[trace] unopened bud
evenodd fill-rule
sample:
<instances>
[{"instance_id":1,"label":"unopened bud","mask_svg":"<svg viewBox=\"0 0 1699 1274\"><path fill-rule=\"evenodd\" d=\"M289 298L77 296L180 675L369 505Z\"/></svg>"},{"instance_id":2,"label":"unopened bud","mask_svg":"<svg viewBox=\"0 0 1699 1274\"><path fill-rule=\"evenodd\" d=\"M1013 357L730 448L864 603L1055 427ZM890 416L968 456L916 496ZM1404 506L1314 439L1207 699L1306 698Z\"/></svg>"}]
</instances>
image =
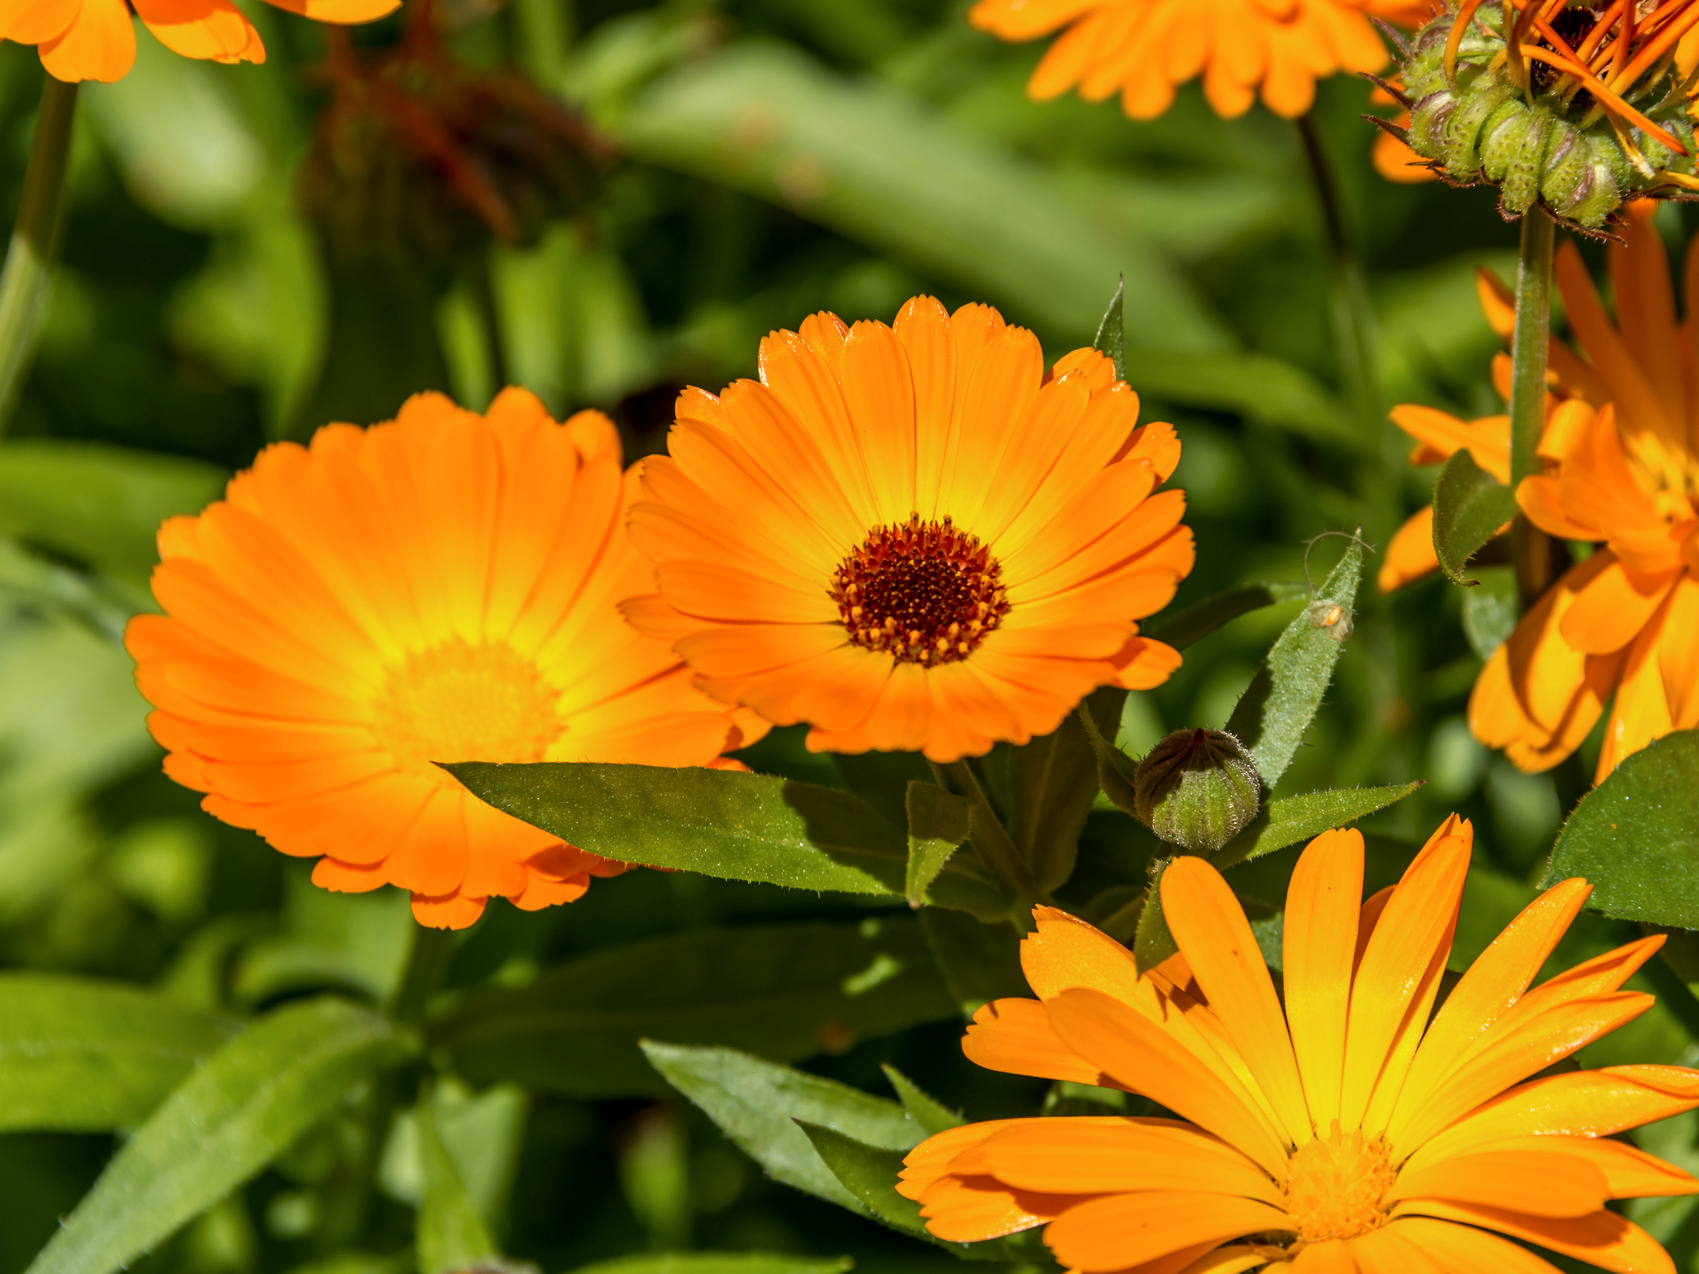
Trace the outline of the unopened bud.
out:
<instances>
[{"instance_id":1,"label":"unopened bud","mask_svg":"<svg viewBox=\"0 0 1699 1274\"><path fill-rule=\"evenodd\" d=\"M1134 778L1134 812L1160 839L1193 852L1211 853L1225 845L1255 816L1260 804L1261 784L1254 760L1234 736L1220 731L1190 729L1177 731L1158 743L1140 763Z\"/></svg>"}]
</instances>

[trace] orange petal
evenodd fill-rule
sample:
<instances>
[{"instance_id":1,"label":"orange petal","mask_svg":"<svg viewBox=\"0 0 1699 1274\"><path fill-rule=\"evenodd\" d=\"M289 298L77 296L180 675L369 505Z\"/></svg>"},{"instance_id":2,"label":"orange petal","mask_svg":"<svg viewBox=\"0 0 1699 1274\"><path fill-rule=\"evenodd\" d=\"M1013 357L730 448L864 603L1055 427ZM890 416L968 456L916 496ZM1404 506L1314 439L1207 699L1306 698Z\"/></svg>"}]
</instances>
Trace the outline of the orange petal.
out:
<instances>
[{"instance_id":1,"label":"orange petal","mask_svg":"<svg viewBox=\"0 0 1699 1274\"><path fill-rule=\"evenodd\" d=\"M1588 581L1578 592L1557 628L1569 647L1588 654L1608 654L1620 650L1640 633L1678 578L1679 570L1651 576L1631 575L1620 561L1612 561Z\"/></svg>"},{"instance_id":2,"label":"orange petal","mask_svg":"<svg viewBox=\"0 0 1699 1274\"><path fill-rule=\"evenodd\" d=\"M1026 1190L1085 1195L1152 1190L1175 1190L1240 1195L1280 1206L1283 1196L1264 1172L1222 1141L1187 1124L1161 1119L1071 1118L1027 1121L1002 1130L983 1144L978 1159L998 1181Z\"/></svg>"},{"instance_id":3,"label":"orange petal","mask_svg":"<svg viewBox=\"0 0 1699 1274\"><path fill-rule=\"evenodd\" d=\"M454 930L470 927L480 918L488 900L482 897L468 898L455 894L432 898L413 893L411 907L416 922L425 927Z\"/></svg>"},{"instance_id":4,"label":"orange petal","mask_svg":"<svg viewBox=\"0 0 1699 1274\"><path fill-rule=\"evenodd\" d=\"M1339 1238L1306 1245L1291 1264L1292 1274L1359 1274L1359 1266L1354 1256L1352 1245Z\"/></svg>"},{"instance_id":5,"label":"orange petal","mask_svg":"<svg viewBox=\"0 0 1699 1274\"><path fill-rule=\"evenodd\" d=\"M1412 1169L1407 1163L1404 1175L1431 1173L1449 1163L1485 1155L1509 1152L1568 1156L1598 1173L1607 1199L1674 1196L1699 1193L1699 1181L1687 1172L1627 1143L1607 1136L1597 1137L1542 1134L1491 1141L1460 1156L1447 1157L1425 1154L1419 1157L1429 1166ZM1562 1215L1538 1206L1500 1204L1537 1215ZM1433 1191L1433 1197L1449 1198L1453 1195ZM1403 1191L1403 1176L1397 1189ZM1472 1201L1487 1202L1483 1197Z\"/></svg>"},{"instance_id":6,"label":"orange petal","mask_svg":"<svg viewBox=\"0 0 1699 1274\"><path fill-rule=\"evenodd\" d=\"M964 1055L975 1064L994 1071L1101 1086L1116 1087L1095 1065L1078 1056L1061 1041L1040 1001L1010 998L992 1001L977 1010L961 1042Z\"/></svg>"},{"instance_id":7,"label":"orange petal","mask_svg":"<svg viewBox=\"0 0 1699 1274\"><path fill-rule=\"evenodd\" d=\"M1287 1019L1313 1127L1326 1130L1339 1116L1351 982L1361 901L1364 853L1362 834L1354 830L1327 831L1310 842L1294 869L1287 895L1283 944L1283 966Z\"/></svg>"},{"instance_id":8,"label":"orange petal","mask_svg":"<svg viewBox=\"0 0 1699 1274\"><path fill-rule=\"evenodd\" d=\"M1217 1242L1259 1232L1293 1232L1292 1222L1282 1210L1252 1200L1177 1191L1160 1191L1110 1196L1091 1200L1063 1213L1045 1232L1044 1240L1065 1268L1089 1272L1119 1271L1201 1243Z\"/></svg>"},{"instance_id":9,"label":"orange petal","mask_svg":"<svg viewBox=\"0 0 1699 1274\"><path fill-rule=\"evenodd\" d=\"M246 60L260 63L264 61L264 49L251 23L230 0L134 0L136 11L150 31L165 46L182 56L228 62Z\"/></svg>"},{"instance_id":10,"label":"orange petal","mask_svg":"<svg viewBox=\"0 0 1699 1274\"><path fill-rule=\"evenodd\" d=\"M83 0L76 17L59 35L39 43L39 53L42 64L49 74L64 82L91 80L112 83L127 74L135 58L135 30L128 8L118 0Z\"/></svg>"},{"instance_id":11,"label":"orange petal","mask_svg":"<svg viewBox=\"0 0 1699 1274\"><path fill-rule=\"evenodd\" d=\"M1555 1218L1537 1217L1488 1207L1424 1200L1397 1205L1394 1216L1414 1213L1495 1230L1516 1239L1542 1246L1619 1274L1676 1274L1674 1264L1661 1246L1638 1226L1615 1213L1602 1210L1583 1218Z\"/></svg>"},{"instance_id":12,"label":"orange petal","mask_svg":"<svg viewBox=\"0 0 1699 1274\"><path fill-rule=\"evenodd\" d=\"M1384 592L1394 591L1439 569L1439 563L1433 544L1433 509L1431 504L1422 507L1397 530L1388 542L1377 580L1379 588Z\"/></svg>"},{"instance_id":13,"label":"orange petal","mask_svg":"<svg viewBox=\"0 0 1699 1274\"><path fill-rule=\"evenodd\" d=\"M1432 1261L1432 1268L1444 1274L1478 1274L1484 1270L1496 1274L1560 1274L1556 1267L1523 1247L1480 1229L1424 1217L1400 1218L1376 1233L1393 1238Z\"/></svg>"},{"instance_id":14,"label":"orange petal","mask_svg":"<svg viewBox=\"0 0 1699 1274\"><path fill-rule=\"evenodd\" d=\"M341 24L351 24L371 22L388 15L400 7L400 0L268 0L278 7L318 21Z\"/></svg>"},{"instance_id":15,"label":"orange petal","mask_svg":"<svg viewBox=\"0 0 1699 1274\"><path fill-rule=\"evenodd\" d=\"M1602 1209L1610 1197L1606 1175L1596 1166L1579 1157L1554 1149L1493 1149L1440 1160L1418 1169L1405 1168L1383 1200L1382 1207L1412 1199L1435 1199L1507 1209L1544 1217L1580 1217Z\"/></svg>"}]
</instances>

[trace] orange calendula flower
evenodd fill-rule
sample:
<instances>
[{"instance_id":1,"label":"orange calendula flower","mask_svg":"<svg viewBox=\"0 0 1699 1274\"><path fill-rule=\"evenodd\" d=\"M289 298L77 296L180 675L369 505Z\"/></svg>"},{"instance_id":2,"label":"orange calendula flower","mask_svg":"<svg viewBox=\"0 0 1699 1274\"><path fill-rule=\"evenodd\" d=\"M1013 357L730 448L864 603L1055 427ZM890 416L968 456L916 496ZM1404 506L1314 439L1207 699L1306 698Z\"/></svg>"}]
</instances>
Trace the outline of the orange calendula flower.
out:
<instances>
[{"instance_id":1,"label":"orange calendula flower","mask_svg":"<svg viewBox=\"0 0 1699 1274\"><path fill-rule=\"evenodd\" d=\"M1170 424L1137 425L1138 399L1099 352L1076 349L1045 375L1039 341L983 305L968 305L949 315L936 299L911 299L891 326L820 314L762 341L759 381L737 381L718 397L692 388L680 396L667 456L644 461L644 500L633 508L631 535L656 564L657 595L632 599L625 611L636 627L674 643L707 693L781 724L811 722L810 748L835 751L916 750L946 762L1052 731L1081 697L1101 684L1147 688L1165 681L1181 659L1170 646L1139 636L1136 620L1164 607L1194 562L1181 491L1155 491L1174 471L1181 447Z\"/></svg>"},{"instance_id":2,"label":"orange calendula flower","mask_svg":"<svg viewBox=\"0 0 1699 1274\"><path fill-rule=\"evenodd\" d=\"M1100 101L1119 93L1125 112L1134 119L1153 119L1169 109L1177 86L1202 75L1205 97L1220 116L1235 117L1249 110L1260 88L1264 103L1274 113L1293 119L1311 108L1317 79L1341 71L1372 72L1386 65L1387 52L1366 15L1404 16L1410 5L1367 6L1345 0L980 0L968 13L970 23L1009 41L1029 40L1066 28L1041 61L1027 87L1032 97L1046 101L1076 87L1087 100Z\"/></svg>"},{"instance_id":3,"label":"orange calendula flower","mask_svg":"<svg viewBox=\"0 0 1699 1274\"><path fill-rule=\"evenodd\" d=\"M1161 880L1162 909L1180 953L1141 977L1128 950L1085 923L1046 907L1020 953L1035 999L997 1000L978 1011L962 1045L970 1060L993 1070L1123 1089L1146 1096L1178 1117L1051 1117L968 1124L930 1138L908 1154L898 1190L920 1203L929 1230L948 1241L979 1241L1045 1225L1044 1240L1064 1269L1090 1274L1226 1274L1254 1270L1355 1274L1556 1270L1512 1239L1624 1274L1675 1274L1671 1259L1647 1233L1605 1204L1612 1199L1699 1193L1699 1180L1613 1136L1699 1106L1699 1072L1671 1066L1622 1066L1529 1078L1646 1011L1654 997L1620 989L1664 940L1646 937L1529 988L1591 891L1585 880L1565 880L1529 905L1475 962L1434 1015L1471 854L1471 825L1452 816L1394 885L1363 902L1364 847L1357 831L1330 831L1310 842L1292 876L1285 912L1282 1002L1240 905L1219 873L1200 857L1178 857Z\"/></svg>"},{"instance_id":4,"label":"orange calendula flower","mask_svg":"<svg viewBox=\"0 0 1699 1274\"><path fill-rule=\"evenodd\" d=\"M434 761L593 761L702 766L747 740L726 710L703 697L665 645L631 631L615 608L649 576L622 529L636 475L621 471L617 432L600 413L583 412L559 426L529 392L506 390L481 417L431 393L410 399L395 421L365 429L339 424L319 429L309 446L269 446L200 516L173 518L161 528L153 591L166 615L138 615L125 635L168 775L206 795L202 807L232 825L254 829L284 854L319 859L312 880L327 889L356 892L393 884L410 891L419 922L453 929L471 924L495 894L529 910L578 898L592 877L617 874L624 866L578 850L477 800Z\"/></svg>"},{"instance_id":5,"label":"orange calendula flower","mask_svg":"<svg viewBox=\"0 0 1699 1274\"><path fill-rule=\"evenodd\" d=\"M229 63L265 61L265 51L257 30L232 0L71 0L0 0L0 39L39 46L40 60L49 74L64 82L120 80L130 69L137 51L133 17L137 17L164 46L183 56ZM398 8L401 0L269 0L277 6L316 20L334 23L365 23L382 17Z\"/></svg>"}]
</instances>

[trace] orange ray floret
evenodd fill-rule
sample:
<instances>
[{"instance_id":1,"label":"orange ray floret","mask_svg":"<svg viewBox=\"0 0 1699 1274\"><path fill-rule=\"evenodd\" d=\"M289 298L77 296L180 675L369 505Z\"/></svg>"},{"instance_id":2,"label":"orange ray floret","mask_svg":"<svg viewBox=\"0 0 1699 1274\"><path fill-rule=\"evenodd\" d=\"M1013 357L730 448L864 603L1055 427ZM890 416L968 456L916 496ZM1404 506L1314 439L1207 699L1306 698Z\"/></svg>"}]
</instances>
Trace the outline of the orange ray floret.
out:
<instances>
[{"instance_id":1,"label":"orange ray floret","mask_svg":"<svg viewBox=\"0 0 1699 1274\"><path fill-rule=\"evenodd\" d=\"M1165 606L1194 562L1181 491L1157 490L1178 463L1179 443L1169 424L1138 425L1138 399L1096 350L1074 350L1045 375L1038 340L984 305L950 312L923 296L906 304L891 326L821 314L761 342L760 381L739 381L717 397L692 388L680 396L668 454L643 462L643 500L632 509L632 538L655 563L656 594L630 599L624 610L633 624L677 649L706 693L778 724L810 723L809 748L834 751L909 750L944 763L1053 731L1083 695L1106 683L1140 690L1162 683L1180 663L1178 651L1140 635L1137 621Z\"/></svg>"},{"instance_id":2,"label":"orange ray floret","mask_svg":"<svg viewBox=\"0 0 1699 1274\"><path fill-rule=\"evenodd\" d=\"M201 515L165 523L152 587L165 615L138 615L125 634L155 738L168 750L166 773L205 794L204 808L290 855L318 859L312 879L332 891L407 888L420 923L457 929L473 923L494 894L529 910L578 898L592 877L618 874L625 866L579 850L479 801L434 762L570 760L704 766L764 728L702 697L665 644L632 631L616 607L648 574L621 528L637 482L621 470L618 437L607 418L589 411L557 425L529 392L508 389L480 416L431 393L410 399L394 421L369 428L328 425L306 446L269 446Z\"/></svg>"},{"instance_id":3,"label":"orange ray floret","mask_svg":"<svg viewBox=\"0 0 1699 1274\"><path fill-rule=\"evenodd\" d=\"M1550 1274L1555 1267L1520 1245L1530 1243L1620 1274L1675 1274L1671 1260L1647 1233L1605 1205L1612 1199L1699 1193L1699 1180L1613 1136L1699 1106L1699 1071L1659 1065L1528 1078L1638 1013L1652 998L1618 989L1661 940L1634 943L1529 988L1589 893L1585 881L1564 881L1534 901L1465 973L1431 1026L1433 972L1447 961L1473 838L1470 824L1453 816L1435 833L1395 887L1362 901L1364 842L1357 831L1330 831L1310 843L1295 868L1285 908L1284 1015L1245 918L1220 875L1202 858L1180 857L1161 877L1160 898L1180 956L1129 982L1130 954L1082 922L1039 908L1040 931L1023 942L1023 962L1038 1001L1000 1001L1002 1019L1052 1021L1039 1076L1057 1073L1063 1053L1170 1108L1182 1120L1114 1117L1016 1119L966 1125L927 1140L908 1155L898 1187L940 1237L969 1242L1038 1227L1059 1263L1085 1273L1237 1274L1258 1269L1295 1274L1424 1274L1428 1272ZM1184 975L1221 1029L1209 1044L1161 999Z\"/></svg>"}]
</instances>

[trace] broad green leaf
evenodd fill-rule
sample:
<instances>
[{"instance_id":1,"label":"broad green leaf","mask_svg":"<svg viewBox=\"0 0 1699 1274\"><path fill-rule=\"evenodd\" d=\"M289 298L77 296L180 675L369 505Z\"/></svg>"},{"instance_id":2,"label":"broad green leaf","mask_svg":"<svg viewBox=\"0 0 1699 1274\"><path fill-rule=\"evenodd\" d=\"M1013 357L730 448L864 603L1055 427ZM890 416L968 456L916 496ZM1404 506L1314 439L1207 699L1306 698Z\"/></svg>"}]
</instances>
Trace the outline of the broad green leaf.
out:
<instances>
[{"instance_id":1,"label":"broad green leaf","mask_svg":"<svg viewBox=\"0 0 1699 1274\"><path fill-rule=\"evenodd\" d=\"M1264 426L1279 429L1337 448L1358 452L1365 448L1364 435L1354 428L1338 402L1307 373L1289 363L1262 354L1165 349L1164 342L1152 341L1158 348L1130 348L1125 352L1126 380L1139 394L1163 401L1227 411Z\"/></svg>"},{"instance_id":2,"label":"broad green leaf","mask_svg":"<svg viewBox=\"0 0 1699 1274\"><path fill-rule=\"evenodd\" d=\"M108 1131L140 1125L201 1060L220 1049L240 1028L235 1021L190 1009L134 987L55 975L19 973L0 976L0 1130Z\"/></svg>"},{"instance_id":3,"label":"broad green leaf","mask_svg":"<svg viewBox=\"0 0 1699 1274\"><path fill-rule=\"evenodd\" d=\"M1222 849L1218 866L1255 858L1318 835L1330 829L1342 827L1397 802L1424 785L1420 780L1406 784L1365 788L1331 789L1269 800L1259 815L1235 841Z\"/></svg>"},{"instance_id":4,"label":"broad green leaf","mask_svg":"<svg viewBox=\"0 0 1699 1274\"><path fill-rule=\"evenodd\" d=\"M823 1162L842 1186L859 1202L864 1210L892 1228L912 1236L931 1240L920 1214L920 1204L899 1194L895 1188L904 1158L904 1151L871 1147L832 1129L799 1120L798 1124Z\"/></svg>"},{"instance_id":5,"label":"broad green leaf","mask_svg":"<svg viewBox=\"0 0 1699 1274\"><path fill-rule=\"evenodd\" d=\"M1101 321L1092 346L1111 359L1117 379L1124 381L1126 377L1125 360L1125 279L1123 275L1118 281L1116 290Z\"/></svg>"},{"instance_id":6,"label":"broad green leaf","mask_svg":"<svg viewBox=\"0 0 1699 1274\"><path fill-rule=\"evenodd\" d=\"M1471 647L1482 660L1488 660L1511 634L1520 617L1520 604L1514 568L1507 566L1477 567L1477 586L1463 593L1461 601L1461 625Z\"/></svg>"},{"instance_id":7,"label":"broad green leaf","mask_svg":"<svg viewBox=\"0 0 1699 1274\"><path fill-rule=\"evenodd\" d=\"M377 1069L401 1059L406 1052L384 1019L347 1001L323 998L289 1005L256 1022L200 1065L116 1154L94 1186L31 1265L27 1274L112 1274L260 1171Z\"/></svg>"},{"instance_id":8,"label":"broad green leaf","mask_svg":"<svg viewBox=\"0 0 1699 1274\"><path fill-rule=\"evenodd\" d=\"M1048 891L1061 887L1073 874L1080 835L1099 788L1097 756L1078 712L1068 714L1056 730L1009 751L1008 769L1010 797L1008 832L1041 889ZM1113 733L1119 722L1126 691L1104 686L1087 697L1082 706L1092 715L1098 734Z\"/></svg>"},{"instance_id":9,"label":"broad green leaf","mask_svg":"<svg viewBox=\"0 0 1699 1274\"><path fill-rule=\"evenodd\" d=\"M1462 574L1470 558L1509 522L1518 510L1512 489L1481 468L1466 449L1458 449L1445 464L1436 482L1434 496L1433 544L1442 570L1456 584L1471 587L1478 583Z\"/></svg>"},{"instance_id":10,"label":"broad green leaf","mask_svg":"<svg viewBox=\"0 0 1699 1274\"><path fill-rule=\"evenodd\" d=\"M1215 595L1171 615L1163 615L1141 624L1141 634L1182 650L1240 616L1259 609L1304 597L1307 593L1302 585L1276 582L1260 582Z\"/></svg>"},{"instance_id":11,"label":"broad green leaf","mask_svg":"<svg viewBox=\"0 0 1699 1274\"><path fill-rule=\"evenodd\" d=\"M698 872L715 877L777 884L793 888L869 894L901 894L905 882L906 850L903 833L850 793L770 776L719 770L588 763L499 764L472 762L445 766L478 797L581 848L617 860Z\"/></svg>"},{"instance_id":12,"label":"broad green leaf","mask_svg":"<svg viewBox=\"0 0 1699 1274\"><path fill-rule=\"evenodd\" d=\"M1287 768L1324 697L1344 642L1330 628L1321 626L1313 615L1319 605L1340 607L1347 620L1352 613L1360 579L1363 551L1361 543L1353 538L1344 556L1322 585L1316 602L1295 617L1277 640L1230 717L1226 730L1246 745L1256 763L1266 791L1271 791Z\"/></svg>"},{"instance_id":13,"label":"broad green leaf","mask_svg":"<svg viewBox=\"0 0 1699 1274\"><path fill-rule=\"evenodd\" d=\"M905 1109L928 1134L936 1134L961 1125L964 1121L960 1114L945 1107L927 1094L893 1066L883 1063L881 1068L896 1092Z\"/></svg>"},{"instance_id":14,"label":"broad green leaf","mask_svg":"<svg viewBox=\"0 0 1699 1274\"><path fill-rule=\"evenodd\" d=\"M499 1254L465 1186L455 1164L437 1134L432 1104L428 1099L420 1102L413 1112L422 1175L423 1196L419 1205L415 1241L419 1274L445 1274L488 1267Z\"/></svg>"},{"instance_id":15,"label":"broad green leaf","mask_svg":"<svg viewBox=\"0 0 1699 1274\"><path fill-rule=\"evenodd\" d=\"M169 516L196 513L221 495L228 474L202 462L102 444L43 440L10 441L0 446L0 533L49 548L99 571L137 583L143 583L157 558L155 539L160 523Z\"/></svg>"},{"instance_id":16,"label":"broad green leaf","mask_svg":"<svg viewBox=\"0 0 1699 1274\"><path fill-rule=\"evenodd\" d=\"M607 121L633 157L762 197L939 278L950 279L1083 344L1119 270L1139 303L1126 309L1127 338L1153 347L1198 349L1225 345L1227 335L1162 251L1159 235L1220 242L1268 213L1272 192L1234 177L1214 178L1174 185L1087 175L1065 181L1007 148L959 128L918 99L885 82L847 80L797 53L773 45L735 44L720 52L688 61L643 92L622 119Z\"/></svg>"},{"instance_id":17,"label":"broad green leaf","mask_svg":"<svg viewBox=\"0 0 1699 1274\"><path fill-rule=\"evenodd\" d=\"M1584 877L1595 886L1588 906L1608 916L1687 929L1699 929L1699 729L1670 733L1632 754L1578 804L1559 835L1543 883L1545 887L1571 877Z\"/></svg>"},{"instance_id":18,"label":"broad green leaf","mask_svg":"<svg viewBox=\"0 0 1699 1274\"><path fill-rule=\"evenodd\" d=\"M905 892L911 907L918 908L928 901L928 890L945 865L969 834L972 806L968 800L930 783L911 780L907 786L906 800L909 852L906 873Z\"/></svg>"},{"instance_id":19,"label":"broad green leaf","mask_svg":"<svg viewBox=\"0 0 1699 1274\"><path fill-rule=\"evenodd\" d=\"M1099 726L1094 714L1076 713L1095 753L1098 784L1105 797L1117 807L1131 814L1135 808L1135 784L1138 762L1113 742L1113 735Z\"/></svg>"},{"instance_id":20,"label":"broad green leaf","mask_svg":"<svg viewBox=\"0 0 1699 1274\"><path fill-rule=\"evenodd\" d=\"M644 1040L642 1047L651 1064L722 1129L729 1138L781 1182L858 1212L861 1202L843 1186L819 1156L797 1120L827 1128L879 1149L907 1151L924 1139L926 1131L902 1106L833 1081L770 1063L730 1049L681 1046Z\"/></svg>"},{"instance_id":21,"label":"broad green leaf","mask_svg":"<svg viewBox=\"0 0 1699 1274\"><path fill-rule=\"evenodd\" d=\"M1161 869L1152 873L1152 884L1147 892L1143 908L1140 914L1132 947L1138 971L1142 974L1176 953L1179 949L1163 917L1160 896Z\"/></svg>"},{"instance_id":22,"label":"broad green leaf","mask_svg":"<svg viewBox=\"0 0 1699 1274\"><path fill-rule=\"evenodd\" d=\"M849 1257L818 1257L796 1254L747 1252L727 1253L694 1251L688 1252L641 1254L621 1257L576 1268L570 1274L843 1274L853 1268L855 1262Z\"/></svg>"},{"instance_id":23,"label":"broad green leaf","mask_svg":"<svg viewBox=\"0 0 1699 1274\"><path fill-rule=\"evenodd\" d=\"M581 1096L616 1096L663 1092L665 1087L645 1063L634 1041L647 1035L679 1043L723 1043L779 1060L795 1060L826 1050L838 1051L859 1040L954 1016L955 1007L914 917L876 916L854 925L821 923L691 931L593 953L552 969L524 988L479 992L429 1029L431 1042L449 1051L458 1072L477 1082L508 1079L530 1088Z\"/></svg>"},{"instance_id":24,"label":"broad green leaf","mask_svg":"<svg viewBox=\"0 0 1699 1274\"><path fill-rule=\"evenodd\" d=\"M985 1003L996 998L1030 995L1018 958L1019 936L1009 923L984 923L962 912L927 907L918 916L937 965L956 1004L964 1016L970 1017Z\"/></svg>"}]
</instances>

